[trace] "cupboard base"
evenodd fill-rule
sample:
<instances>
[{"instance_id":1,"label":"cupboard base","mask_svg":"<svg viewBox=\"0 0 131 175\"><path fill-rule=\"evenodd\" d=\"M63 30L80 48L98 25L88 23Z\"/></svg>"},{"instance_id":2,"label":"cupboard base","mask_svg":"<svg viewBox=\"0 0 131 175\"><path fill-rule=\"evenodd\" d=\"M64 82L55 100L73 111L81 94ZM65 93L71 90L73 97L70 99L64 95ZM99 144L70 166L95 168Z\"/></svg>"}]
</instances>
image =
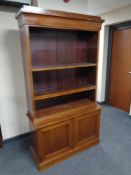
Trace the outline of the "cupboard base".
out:
<instances>
[{"instance_id":1,"label":"cupboard base","mask_svg":"<svg viewBox=\"0 0 131 175\"><path fill-rule=\"evenodd\" d=\"M99 142L99 138L94 138L96 139L91 140L85 144L82 145L72 150L70 150L63 154L55 157L49 160L43 160L43 162L39 163L36 155L34 150L32 146L30 147L32 155L34 160L37 165L38 170L40 170L40 171L50 167L51 166L52 166L58 163L63 160L67 159L69 157L74 155L75 154L85 150L89 148L98 144Z\"/></svg>"},{"instance_id":2,"label":"cupboard base","mask_svg":"<svg viewBox=\"0 0 131 175\"><path fill-rule=\"evenodd\" d=\"M46 168L78 152L88 148L99 143L99 133L100 115L101 107L98 105L94 106L96 107L85 108L85 110L80 109L80 111L76 113L72 113L72 115L67 115L70 114L68 110L64 114L66 115L60 115L59 113L55 116L57 117L52 116L55 122L50 118L50 120L46 121L48 119L46 119L40 123L37 123L37 127L32 121L30 121L30 125L32 129L34 129L31 136L31 150L36 163L39 170L45 169Z\"/></svg>"}]
</instances>

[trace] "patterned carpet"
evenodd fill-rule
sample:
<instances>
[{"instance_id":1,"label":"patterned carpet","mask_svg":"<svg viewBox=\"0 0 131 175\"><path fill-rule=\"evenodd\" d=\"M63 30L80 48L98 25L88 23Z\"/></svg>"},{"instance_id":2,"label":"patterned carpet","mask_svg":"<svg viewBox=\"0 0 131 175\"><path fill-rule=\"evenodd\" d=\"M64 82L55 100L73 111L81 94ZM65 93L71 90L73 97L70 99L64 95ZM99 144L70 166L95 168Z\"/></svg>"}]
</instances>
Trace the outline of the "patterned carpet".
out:
<instances>
[{"instance_id":1,"label":"patterned carpet","mask_svg":"<svg viewBox=\"0 0 131 175\"><path fill-rule=\"evenodd\" d=\"M103 108L101 120L101 140L100 144L83 152L79 153L64 161L44 171L40 172L37 169L33 161L29 150L28 143L28 137L22 138L21 139L5 143L3 148L0 151L0 175L131 175L131 119L127 113L123 111L104 104Z\"/></svg>"}]
</instances>

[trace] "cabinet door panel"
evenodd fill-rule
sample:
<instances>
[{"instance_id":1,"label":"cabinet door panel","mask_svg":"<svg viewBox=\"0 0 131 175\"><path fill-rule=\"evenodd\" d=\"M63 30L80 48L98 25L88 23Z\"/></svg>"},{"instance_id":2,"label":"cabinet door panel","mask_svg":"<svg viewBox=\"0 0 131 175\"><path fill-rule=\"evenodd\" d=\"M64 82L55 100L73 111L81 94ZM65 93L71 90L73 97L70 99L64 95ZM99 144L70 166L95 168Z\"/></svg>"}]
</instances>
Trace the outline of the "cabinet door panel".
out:
<instances>
[{"instance_id":1,"label":"cabinet door panel","mask_svg":"<svg viewBox=\"0 0 131 175\"><path fill-rule=\"evenodd\" d=\"M99 112L93 112L95 113L88 114L84 114L84 115L79 117L75 119L75 125L74 123L75 129L75 144L77 145L84 142L89 141L87 140L92 139L98 137L99 133L98 134L99 128Z\"/></svg>"},{"instance_id":2,"label":"cabinet door panel","mask_svg":"<svg viewBox=\"0 0 131 175\"><path fill-rule=\"evenodd\" d=\"M46 127L42 129L39 131L39 135L40 149L41 159L48 158L50 158L58 155L63 152L63 153L72 148L73 146L73 124L72 120L70 120L52 126Z\"/></svg>"}]
</instances>

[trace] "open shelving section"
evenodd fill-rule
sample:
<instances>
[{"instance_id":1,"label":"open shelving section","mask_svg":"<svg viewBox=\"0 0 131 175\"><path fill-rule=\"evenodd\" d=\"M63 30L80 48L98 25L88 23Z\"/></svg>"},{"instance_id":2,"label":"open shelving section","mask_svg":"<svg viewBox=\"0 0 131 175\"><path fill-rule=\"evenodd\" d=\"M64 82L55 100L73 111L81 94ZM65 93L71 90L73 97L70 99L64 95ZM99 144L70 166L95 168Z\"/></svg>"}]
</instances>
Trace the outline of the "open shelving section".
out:
<instances>
[{"instance_id":1,"label":"open shelving section","mask_svg":"<svg viewBox=\"0 0 131 175\"><path fill-rule=\"evenodd\" d=\"M21 36L23 56L23 62L25 78L27 101L28 109L27 114L32 132L31 137L31 150L33 155L36 160L39 169L45 168L62 159L79 151L99 143L99 128L101 107L96 102L97 74L98 62L97 58L98 52L98 43L99 33L103 20L99 17L56 11L24 6L18 13L16 17L18 20Z\"/></svg>"},{"instance_id":2,"label":"open shelving section","mask_svg":"<svg viewBox=\"0 0 131 175\"><path fill-rule=\"evenodd\" d=\"M34 91L34 100L36 101L51 98L63 96L71 94L74 94L91 90L96 90L96 79L97 57L97 52L98 32L90 31L91 32L83 31L70 30L58 29L53 29L34 27L30 27L29 30L31 53L32 70Z\"/></svg>"}]
</instances>

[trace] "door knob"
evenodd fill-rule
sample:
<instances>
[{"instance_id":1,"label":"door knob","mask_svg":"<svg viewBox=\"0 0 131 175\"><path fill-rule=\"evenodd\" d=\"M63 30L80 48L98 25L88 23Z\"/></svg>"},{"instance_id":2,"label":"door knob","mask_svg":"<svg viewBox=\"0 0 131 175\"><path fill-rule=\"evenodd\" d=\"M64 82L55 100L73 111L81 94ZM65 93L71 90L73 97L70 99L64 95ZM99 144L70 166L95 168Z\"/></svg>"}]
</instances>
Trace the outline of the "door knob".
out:
<instances>
[{"instance_id":1,"label":"door knob","mask_svg":"<svg viewBox=\"0 0 131 175\"><path fill-rule=\"evenodd\" d=\"M131 72L129 72L127 73L131 75Z\"/></svg>"}]
</instances>

